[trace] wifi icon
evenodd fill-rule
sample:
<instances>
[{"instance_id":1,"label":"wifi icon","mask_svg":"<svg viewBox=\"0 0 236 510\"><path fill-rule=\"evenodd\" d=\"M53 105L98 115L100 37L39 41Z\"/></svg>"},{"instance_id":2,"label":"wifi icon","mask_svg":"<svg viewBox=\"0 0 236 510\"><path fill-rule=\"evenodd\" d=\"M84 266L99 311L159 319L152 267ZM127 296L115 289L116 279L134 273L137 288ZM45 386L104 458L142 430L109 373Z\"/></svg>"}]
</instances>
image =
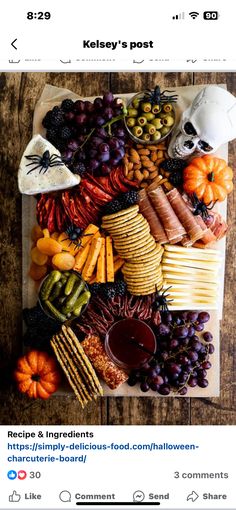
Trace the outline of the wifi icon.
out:
<instances>
[{"instance_id":1,"label":"wifi icon","mask_svg":"<svg viewBox=\"0 0 236 510\"><path fill-rule=\"evenodd\" d=\"M192 19L196 19L199 15L199 13L195 11L191 12L189 14L190 17L191 15Z\"/></svg>"}]
</instances>

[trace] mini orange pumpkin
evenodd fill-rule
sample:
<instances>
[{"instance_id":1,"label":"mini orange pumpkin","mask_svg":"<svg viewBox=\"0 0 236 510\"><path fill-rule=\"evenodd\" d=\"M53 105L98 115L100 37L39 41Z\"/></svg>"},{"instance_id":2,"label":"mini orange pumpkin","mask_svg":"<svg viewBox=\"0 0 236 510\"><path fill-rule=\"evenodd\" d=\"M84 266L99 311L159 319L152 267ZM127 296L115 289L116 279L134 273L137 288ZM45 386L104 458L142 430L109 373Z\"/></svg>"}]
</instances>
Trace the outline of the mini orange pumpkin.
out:
<instances>
[{"instance_id":1,"label":"mini orange pumpkin","mask_svg":"<svg viewBox=\"0 0 236 510\"><path fill-rule=\"evenodd\" d=\"M195 193L199 199L204 201L207 205L216 200L222 201L226 198L227 194L231 192L233 188L233 184L232 180L233 176L233 171L224 160L213 156L205 156L201 157L198 157L192 160L190 164L185 168L183 174L184 184L183 186L186 193L191 194Z\"/></svg>"},{"instance_id":2,"label":"mini orange pumpkin","mask_svg":"<svg viewBox=\"0 0 236 510\"><path fill-rule=\"evenodd\" d=\"M33 350L17 360L17 367L14 373L14 379L16 380L18 389L20 392L25 393L31 398L37 398L48 399L58 388L61 378L56 359L45 352Z\"/></svg>"}]
</instances>

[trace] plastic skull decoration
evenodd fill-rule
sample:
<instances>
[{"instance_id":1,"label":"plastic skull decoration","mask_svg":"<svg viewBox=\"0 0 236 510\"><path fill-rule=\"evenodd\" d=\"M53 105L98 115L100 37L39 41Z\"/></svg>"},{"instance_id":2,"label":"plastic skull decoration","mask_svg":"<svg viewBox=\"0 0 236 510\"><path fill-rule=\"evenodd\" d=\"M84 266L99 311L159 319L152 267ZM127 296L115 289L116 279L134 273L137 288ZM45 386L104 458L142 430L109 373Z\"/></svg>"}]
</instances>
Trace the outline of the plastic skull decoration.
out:
<instances>
[{"instance_id":1,"label":"plastic skull decoration","mask_svg":"<svg viewBox=\"0 0 236 510\"><path fill-rule=\"evenodd\" d=\"M204 88L196 97L188 109L184 111L177 127L173 133L168 150L170 157L175 158L187 158L192 154L196 152L202 154L210 154L216 152L221 145L230 141L236 137L236 98L226 90L217 86L211 85Z\"/></svg>"}]
</instances>

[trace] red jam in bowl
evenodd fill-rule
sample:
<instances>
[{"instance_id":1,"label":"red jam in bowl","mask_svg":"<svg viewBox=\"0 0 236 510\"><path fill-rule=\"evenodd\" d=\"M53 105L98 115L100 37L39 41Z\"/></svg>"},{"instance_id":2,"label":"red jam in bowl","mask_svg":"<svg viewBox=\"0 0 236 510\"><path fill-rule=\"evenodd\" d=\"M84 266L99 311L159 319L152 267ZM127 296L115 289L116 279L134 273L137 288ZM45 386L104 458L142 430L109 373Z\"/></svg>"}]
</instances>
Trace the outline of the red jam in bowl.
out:
<instances>
[{"instance_id":1,"label":"red jam in bowl","mask_svg":"<svg viewBox=\"0 0 236 510\"><path fill-rule=\"evenodd\" d=\"M135 368L139 368L151 359L156 350L156 338L151 328L141 320L131 318L121 320L112 325L106 335L105 344L106 353L115 364L127 371ZM146 352L137 345L139 344L151 352Z\"/></svg>"}]
</instances>

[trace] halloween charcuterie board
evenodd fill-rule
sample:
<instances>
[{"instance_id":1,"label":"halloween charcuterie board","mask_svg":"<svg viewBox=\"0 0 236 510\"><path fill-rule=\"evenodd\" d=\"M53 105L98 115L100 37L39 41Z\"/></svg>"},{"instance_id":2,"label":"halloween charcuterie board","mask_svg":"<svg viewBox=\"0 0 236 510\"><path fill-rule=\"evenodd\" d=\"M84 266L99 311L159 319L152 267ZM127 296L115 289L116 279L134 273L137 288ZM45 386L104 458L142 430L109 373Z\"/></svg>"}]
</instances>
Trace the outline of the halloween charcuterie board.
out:
<instances>
[{"instance_id":1,"label":"halloween charcuterie board","mask_svg":"<svg viewBox=\"0 0 236 510\"><path fill-rule=\"evenodd\" d=\"M105 97L105 106L100 98L79 98L69 91L46 86L35 110L33 130L34 137L22 157L19 175L19 187L24 194L31 188L38 197L23 194L23 301L27 350L47 353L62 367L61 391L74 391L82 406L98 396L215 396L219 395L219 352L220 322L223 306L226 218L226 201L210 195L204 202L193 193L193 175L206 171L209 164L209 172L218 174L220 161L224 160L226 180L231 178L227 165L227 143L210 156L171 159L168 154L170 137L177 128L180 117L204 87L177 87L170 96L178 98L177 102L159 91L159 96L133 94ZM43 318L46 322L44 331L38 332L35 323ZM38 338L34 345L32 338L35 332ZM39 305L30 312L39 299Z\"/></svg>"}]
</instances>

